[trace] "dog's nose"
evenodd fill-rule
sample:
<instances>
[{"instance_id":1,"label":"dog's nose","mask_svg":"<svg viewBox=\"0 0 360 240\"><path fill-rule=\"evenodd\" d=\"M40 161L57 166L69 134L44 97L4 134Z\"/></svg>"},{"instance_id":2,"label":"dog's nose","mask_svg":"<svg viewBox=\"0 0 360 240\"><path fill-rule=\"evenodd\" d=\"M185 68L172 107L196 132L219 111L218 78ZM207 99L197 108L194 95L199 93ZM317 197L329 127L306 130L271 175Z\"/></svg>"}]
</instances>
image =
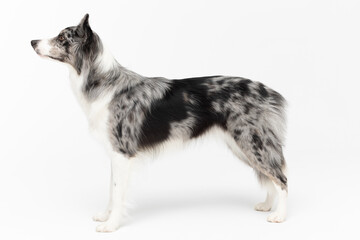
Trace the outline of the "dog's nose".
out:
<instances>
[{"instance_id":1,"label":"dog's nose","mask_svg":"<svg viewBox=\"0 0 360 240\"><path fill-rule=\"evenodd\" d=\"M31 44L34 49L37 45L39 41L40 40L33 40L32 39Z\"/></svg>"}]
</instances>

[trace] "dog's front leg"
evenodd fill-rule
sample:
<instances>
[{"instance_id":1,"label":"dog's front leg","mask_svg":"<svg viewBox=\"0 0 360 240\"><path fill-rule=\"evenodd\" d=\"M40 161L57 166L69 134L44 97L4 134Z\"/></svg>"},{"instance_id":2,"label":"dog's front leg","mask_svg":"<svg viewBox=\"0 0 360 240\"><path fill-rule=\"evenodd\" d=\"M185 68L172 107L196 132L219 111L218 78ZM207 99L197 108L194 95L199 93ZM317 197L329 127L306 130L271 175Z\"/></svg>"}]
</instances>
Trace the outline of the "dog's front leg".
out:
<instances>
[{"instance_id":1,"label":"dog's front leg","mask_svg":"<svg viewBox=\"0 0 360 240\"><path fill-rule=\"evenodd\" d=\"M117 230L123 222L123 217L126 211L125 207L127 198L127 190L131 176L131 170L132 163L134 159L126 157L123 154L113 153L111 158L112 178L111 185L112 192L110 195L110 201L111 209L109 213L108 219L103 223L97 226L96 230L99 232L111 232Z\"/></svg>"},{"instance_id":2,"label":"dog's front leg","mask_svg":"<svg viewBox=\"0 0 360 240\"><path fill-rule=\"evenodd\" d=\"M93 220L96 221L100 222L104 222L108 220L112 209L112 201L113 183L113 179L112 166L111 168L110 186L110 191L108 205L105 211L104 212L100 212L93 216Z\"/></svg>"}]
</instances>

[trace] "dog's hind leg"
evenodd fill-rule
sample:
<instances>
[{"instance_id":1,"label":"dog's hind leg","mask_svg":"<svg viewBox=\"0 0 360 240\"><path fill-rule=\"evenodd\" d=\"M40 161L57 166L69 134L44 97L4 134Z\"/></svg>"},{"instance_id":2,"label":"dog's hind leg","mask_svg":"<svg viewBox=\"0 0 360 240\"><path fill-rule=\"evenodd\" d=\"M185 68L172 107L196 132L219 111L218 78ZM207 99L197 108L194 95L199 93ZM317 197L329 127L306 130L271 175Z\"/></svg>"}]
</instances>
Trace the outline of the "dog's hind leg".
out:
<instances>
[{"instance_id":1,"label":"dog's hind leg","mask_svg":"<svg viewBox=\"0 0 360 240\"><path fill-rule=\"evenodd\" d=\"M263 147L263 151L257 151L257 153L260 152L260 154L255 154L255 159L252 155L253 166L257 174L260 181L267 189L267 197L264 203L261 203L255 206L256 210L270 210L276 196L278 197L278 200L276 210L268 216L267 220L270 222L274 222L278 223L284 221L286 217L287 203L287 178L284 172L286 168L284 158L282 152L281 146L276 147L271 145Z\"/></svg>"},{"instance_id":2,"label":"dog's hind leg","mask_svg":"<svg viewBox=\"0 0 360 240\"><path fill-rule=\"evenodd\" d=\"M266 201L255 206L255 209L261 211L270 211L274 202L276 196L278 196L278 202L276 210L268 217L268 222L281 222L285 220L286 214L287 184L287 178L284 173L285 167L285 160L283 156L281 144L277 143L274 139L277 138L271 134L268 134L262 130L251 128L249 128L243 131L236 131L230 132L234 140L232 144L228 144L235 155L244 161L255 170L261 183L268 189Z\"/></svg>"},{"instance_id":3,"label":"dog's hind leg","mask_svg":"<svg viewBox=\"0 0 360 240\"><path fill-rule=\"evenodd\" d=\"M96 230L99 232L112 232L118 229L123 222L124 215L126 214L126 208L125 208L127 201L128 186L132 176L132 165L135 158L130 158L118 153L113 152L111 159L112 175L112 191L110 203L111 203L111 210L107 220L101 224L97 226Z\"/></svg>"},{"instance_id":4,"label":"dog's hind leg","mask_svg":"<svg viewBox=\"0 0 360 240\"><path fill-rule=\"evenodd\" d=\"M283 222L286 216L287 198L287 178L285 174L284 175L285 164L284 160L275 160L270 158L276 157L276 153L267 153L266 147L263 151L257 151L262 153L260 154L252 154L251 152L247 152L246 154L250 160L252 166L261 178L265 179L265 182L268 189L267 198L264 203L259 204L256 206L257 210L262 209L266 210L270 210L271 206L273 203L275 196L279 197L276 209L273 213L270 214L267 220L270 222Z\"/></svg>"},{"instance_id":5,"label":"dog's hind leg","mask_svg":"<svg viewBox=\"0 0 360 240\"><path fill-rule=\"evenodd\" d=\"M278 201L276 210L268 216L267 220L270 222L279 223L284 221L286 217L287 205L287 191L277 184L278 183L273 182L274 186L275 189L278 196Z\"/></svg>"},{"instance_id":6,"label":"dog's hind leg","mask_svg":"<svg viewBox=\"0 0 360 240\"><path fill-rule=\"evenodd\" d=\"M255 210L260 211L270 211L273 205L275 198L278 197L278 201L276 210L268 216L267 220L270 222L280 222L284 221L286 216L287 200L287 192L286 190L281 188L281 186L273 181L272 181L266 176L259 172L257 172L257 174L259 181L263 187L267 188L267 193L266 200L256 205L255 206Z\"/></svg>"},{"instance_id":7,"label":"dog's hind leg","mask_svg":"<svg viewBox=\"0 0 360 240\"><path fill-rule=\"evenodd\" d=\"M273 183L269 179L269 178L259 172L257 172L257 174L259 181L263 187L267 190L267 193L266 198L264 202L261 202L255 205L255 207L254 207L256 211L262 211L266 212L271 210L273 206L276 195L276 190Z\"/></svg>"}]
</instances>

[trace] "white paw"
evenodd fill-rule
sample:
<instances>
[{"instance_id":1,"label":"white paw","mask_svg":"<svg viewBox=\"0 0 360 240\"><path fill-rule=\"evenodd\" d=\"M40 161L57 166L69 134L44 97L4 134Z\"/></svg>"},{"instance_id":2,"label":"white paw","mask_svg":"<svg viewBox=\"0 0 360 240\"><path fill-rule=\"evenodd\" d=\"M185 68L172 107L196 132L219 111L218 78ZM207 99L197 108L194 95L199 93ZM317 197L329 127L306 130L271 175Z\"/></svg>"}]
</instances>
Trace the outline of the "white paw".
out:
<instances>
[{"instance_id":1,"label":"white paw","mask_svg":"<svg viewBox=\"0 0 360 240\"><path fill-rule=\"evenodd\" d=\"M255 205L254 209L257 211L261 211L265 212L270 211L272 206L265 202L261 202L263 203L257 203L259 204Z\"/></svg>"},{"instance_id":2,"label":"white paw","mask_svg":"<svg viewBox=\"0 0 360 240\"><path fill-rule=\"evenodd\" d=\"M105 222L97 226L96 231L99 232L113 232L117 230L120 226L121 225L120 221L109 221Z\"/></svg>"},{"instance_id":3,"label":"white paw","mask_svg":"<svg viewBox=\"0 0 360 240\"><path fill-rule=\"evenodd\" d=\"M285 219L285 214L277 212L274 212L270 214L267 219L268 222L276 223L280 223L284 221Z\"/></svg>"},{"instance_id":4,"label":"white paw","mask_svg":"<svg viewBox=\"0 0 360 240\"><path fill-rule=\"evenodd\" d=\"M110 211L104 211L106 212L101 212L95 215L94 215L92 219L95 221L102 222L104 222L108 220L110 215Z\"/></svg>"}]
</instances>

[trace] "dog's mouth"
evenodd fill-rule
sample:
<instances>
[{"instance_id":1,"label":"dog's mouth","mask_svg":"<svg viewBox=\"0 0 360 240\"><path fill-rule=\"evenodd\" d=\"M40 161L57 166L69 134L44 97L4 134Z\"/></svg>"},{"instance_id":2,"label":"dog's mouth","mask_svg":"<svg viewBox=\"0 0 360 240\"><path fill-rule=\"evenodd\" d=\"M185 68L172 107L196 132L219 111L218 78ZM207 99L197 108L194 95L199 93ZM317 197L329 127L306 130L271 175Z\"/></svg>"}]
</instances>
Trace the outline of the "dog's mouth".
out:
<instances>
[{"instance_id":1,"label":"dog's mouth","mask_svg":"<svg viewBox=\"0 0 360 240\"><path fill-rule=\"evenodd\" d=\"M55 57L46 55L46 56L43 57L47 57L51 59L63 62L64 60L60 58Z\"/></svg>"},{"instance_id":2,"label":"dog's mouth","mask_svg":"<svg viewBox=\"0 0 360 240\"><path fill-rule=\"evenodd\" d=\"M46 59L50 59L58 61L63 62L64 60L60 58L47 55L43 55L39 53L37 53L41 58Z\"/></svg>"},{"instance_id":3,"label":"dog's mouth","mask_svg":"<svg viewBox=\"0 0 360 240\"><path fill-rule=\"evenodd\" d=\"M36 48L34 48L35 51L37 55L38 55L43 58L44 58L48 57L46 56L42 54L41 54L40 50L39 50Z\"/></svg>"},{"instance_id":4,"label":"dog's mouth","mask_svg":"<svg viewBox=\"0 0 360 240\"><path fill-rule=\"evenodd\" d=\"M46 59L50 59L48 58L55 60L63 62L64 60L60 58L48 55L45 55L40 52L41 51L36 48L34 48L35 51L37 55L39 55L41 58Z\"/></svg>"},{"instance_id":5,"label":"dog's mouth","mask_svg":"<svg viewBox=\"0 0 360 240\"><path fill-rule=\"evenodd\" d=\"M34 49L37 55L38 55L42 58L47 59L47 58L51 58L51 56L45 55L40 52L40 50L36 49Z\"/></svg>"}]
</instances>

